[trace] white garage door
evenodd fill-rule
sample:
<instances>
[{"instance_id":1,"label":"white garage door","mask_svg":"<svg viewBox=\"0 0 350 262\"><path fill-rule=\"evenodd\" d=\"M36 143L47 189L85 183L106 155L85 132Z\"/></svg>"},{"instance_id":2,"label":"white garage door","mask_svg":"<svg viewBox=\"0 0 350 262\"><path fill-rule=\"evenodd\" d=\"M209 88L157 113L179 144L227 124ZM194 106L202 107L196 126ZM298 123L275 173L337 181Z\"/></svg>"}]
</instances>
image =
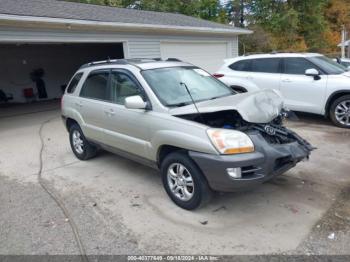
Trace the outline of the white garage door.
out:
<instances>
[{"instance_id":1,"label":"white garage door","mask_svg":"<svg viewBox=\"0 0 350 262\"><path fill-rule=\"evenodd\" d=\"M228 42L215 43L185 42L161 42L161 54L163 59L172 58L178 58L184 61L191 63L204 69L212 73L218 70L223 63L224 59L228 58Z\"/></svg>"}]
</instances>

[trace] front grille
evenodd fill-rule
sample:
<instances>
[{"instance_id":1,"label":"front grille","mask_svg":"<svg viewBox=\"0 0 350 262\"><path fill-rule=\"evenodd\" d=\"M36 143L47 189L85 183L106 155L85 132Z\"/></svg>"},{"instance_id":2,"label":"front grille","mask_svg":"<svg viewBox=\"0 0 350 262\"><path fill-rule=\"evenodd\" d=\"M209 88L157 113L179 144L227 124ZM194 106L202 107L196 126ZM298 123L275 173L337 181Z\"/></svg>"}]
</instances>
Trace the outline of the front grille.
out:
<instances>
[{"instance_id":1,"label":"front grille","mask_svg":"<svg viewBox=\"0 0 350 262\"><path fill-rule=\"evenodd\" d=\"M291 132L283 126L273 125L256 124L255 126L254 124L254 129L258 130L259 132L269 144L285 144L294 142L297 140ZM267 130L271 131L272 130L274 132L268 132Z\"/></svg>"}]
</instances>

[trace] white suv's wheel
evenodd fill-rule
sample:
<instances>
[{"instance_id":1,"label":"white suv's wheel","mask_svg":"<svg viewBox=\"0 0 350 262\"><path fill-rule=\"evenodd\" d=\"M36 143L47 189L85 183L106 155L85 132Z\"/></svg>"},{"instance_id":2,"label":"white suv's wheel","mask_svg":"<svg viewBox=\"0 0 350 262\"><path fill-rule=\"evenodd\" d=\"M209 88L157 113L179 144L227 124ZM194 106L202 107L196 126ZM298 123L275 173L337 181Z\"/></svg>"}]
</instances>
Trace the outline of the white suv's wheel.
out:
<instances>
[{"instance_id":1,"label":"white suv's wheel","mask_svg":"<svg viewBox=\"0 0 350 262\"><path fill-rule=\"evenodd\" d=\"M185 152L178 152L170 153L161 164L162 179L165 190L174 203L185 209L192 210L197 208L210 200L212 192L208 185L206 178L203 175L201 171Z\"/></svg>"},{"instance_id":2,"label":"white suv's wheel","mask_svg":"<svg viewBox=\"0 0 350 262\"><path fill-rule=\"evenodd\" d=\"M81 129L78 124L73 124L70 128L69 135L71 148L76 157L81 160L86 160L91 158L95 156L97 152L97 148L89 143L85 137Z\"/></svg>"},{"instance_id":3,"label":"white suv's wheel","mask_svg":"<svg viewBox=\"0 0 350 262\"><path fill-rule=\"evenodd\" d=\"M332 104L330 108L330 116L333 123L340 127L346 128L350 128L350 95L345 95L335 100Z\"/></svg>"}]
</instances>

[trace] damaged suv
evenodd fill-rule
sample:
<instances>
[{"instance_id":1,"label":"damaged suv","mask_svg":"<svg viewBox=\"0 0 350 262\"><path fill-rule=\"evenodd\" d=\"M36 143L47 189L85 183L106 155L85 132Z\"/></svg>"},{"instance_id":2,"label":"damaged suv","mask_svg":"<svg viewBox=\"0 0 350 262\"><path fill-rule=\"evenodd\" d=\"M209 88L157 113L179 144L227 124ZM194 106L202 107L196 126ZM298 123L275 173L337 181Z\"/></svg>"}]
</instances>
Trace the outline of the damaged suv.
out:
<instances>
[{"instance_id":1,"label":"damaged suv","mask_svg":"<svg viewBox=\"0 0 350 262\"><path fill-rule=\"evenodd\" d=\"M285 114L281 97L276 91L265 90L252 93L238 94L200 68L174 59L165 61L140 59L128 60L123 59L90 63L81 67L72 79L62 100L62 115L69 134L71 148L78 159L85 160L94 157L100 148L130 158L160 170L164 187L170 198L180 207L191 210L208 201L213 191L229 192L251 188L287 171L301 161L309 157L312 147L309 143L292 131L281 125Z\"/></svg>"}]
</instances>

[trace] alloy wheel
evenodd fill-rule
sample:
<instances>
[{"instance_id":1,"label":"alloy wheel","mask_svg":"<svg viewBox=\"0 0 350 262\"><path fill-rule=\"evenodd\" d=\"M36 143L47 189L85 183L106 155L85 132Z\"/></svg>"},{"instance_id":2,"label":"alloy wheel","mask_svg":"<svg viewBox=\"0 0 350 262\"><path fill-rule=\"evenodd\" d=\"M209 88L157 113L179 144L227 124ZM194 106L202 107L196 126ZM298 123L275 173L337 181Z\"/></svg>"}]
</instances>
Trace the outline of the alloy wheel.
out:
<instances>
[{"instance_id":1,"label":"alloy wheel","mask_svg":"<svg viewBox=\"0 0 350 262\"><path fill-rule=\"evenodd\" d=\"M75 151L79 154L83 154L84 150L84 143L82 139L81 134L78 130L74 130L72 136L72 140Z\"/></svg>"},{"instance_id":2,"label":"alloy wheel","mask_svg":"<svg viewBox=\"0 0 350 262\"><path fill-rule=\"evenodd\" d=\"M167 176L168 184L170 189L174 196L183 201L188 201L193 197L195 188L194 189L194 184L192 176L188 170L185 166L179 163L173 163L168 167Z\"/></svg>"},{"instance_id":3,"label":"alloy wheel","mask_svg":"<svg viewBox=\"0 0 350 262\"><path fill-rule=\"evenodd\" d=\"M337 121L343 125L348 126L350 126L350 100L344 100L337 105L335 109L335 116Z\"/></svg>"}]
</instances>

